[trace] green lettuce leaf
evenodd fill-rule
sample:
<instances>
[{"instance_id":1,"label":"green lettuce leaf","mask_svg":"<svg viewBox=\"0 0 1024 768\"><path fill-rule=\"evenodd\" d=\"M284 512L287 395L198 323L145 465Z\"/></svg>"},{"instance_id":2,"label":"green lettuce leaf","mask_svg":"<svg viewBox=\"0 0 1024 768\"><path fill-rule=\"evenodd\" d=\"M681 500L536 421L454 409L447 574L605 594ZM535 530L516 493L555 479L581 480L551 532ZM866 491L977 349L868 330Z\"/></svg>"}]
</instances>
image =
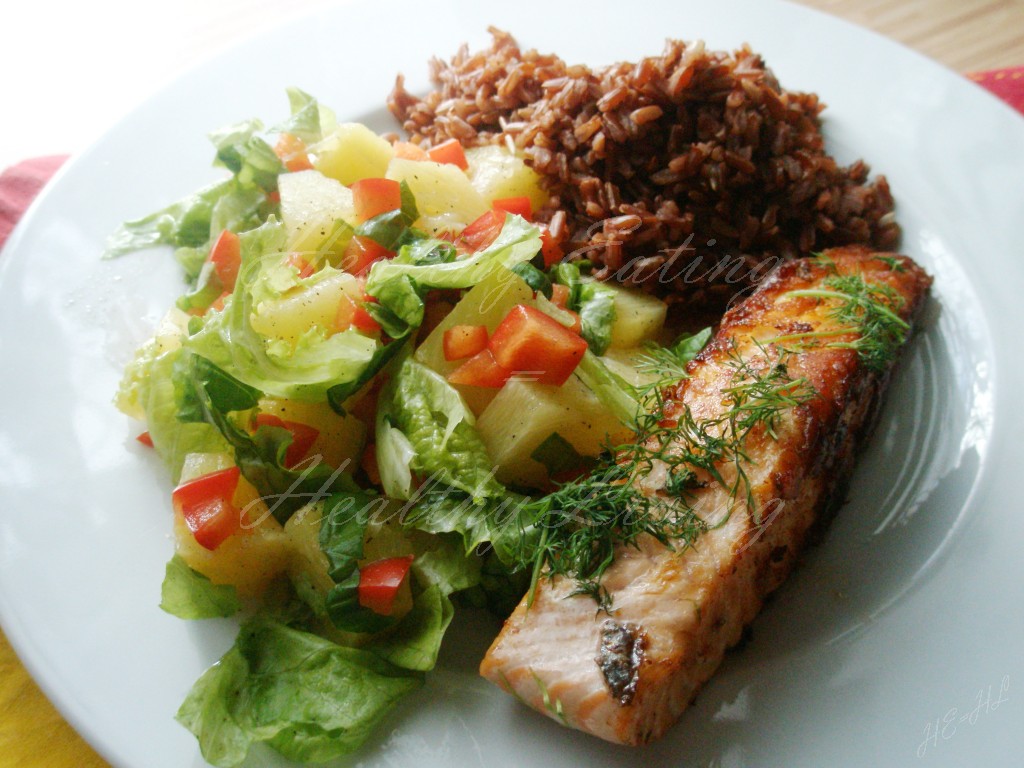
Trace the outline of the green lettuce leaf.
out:
<instances>
[{"instance_id":1,"label":"green lettuce leaf","mask_svg":"<svg viewBox=\"0 0 1024 768\"><path fill-rule=\"evenodd\" d=\"M382 410L378 410L376 421L376 456L381 479L381 484L386 495L396 499L410 499L413 481L411 467L416 453L413 445L403 432L392 424L390 420Z\"/></svg>"},{"instance_id":2,"label":"green lettuce leaf","mask_svg":"<svg viewBox=\"0 0 1024 768\"><path fill-rule=\"evenodd\" d=\"M377 295L378 303L367 302L364 307L381 326L384 332L393 338L405 338L414 329L421 325L424 317L425 305L421 291L413 279L407 275L400 275L380 287Z\"/></svg>"},{"instance_id":3,"label":"green lettuce leaf","mask_svg":"<svg viewBox=\"0 0 1024 768\"><path fill-rule=\"evenodd\" d=\"M449 487L438 485L416 494L405 518L405 525L421 531L438 534L453 533L461 536L465 554L472 554L481 546L489 543L504 561L513 563L521 532L517 525L526 498L506 489L476 498Z\"/></svg>"},{"instance_id":4,"label":"green lettuce leaf","mask_svg":"<svg viewBox=\"0 0 1024 768\"><path fill-rule=\"evenodd\" d=\"M522 262L513 266L510 271L522 278L531 289L549 299L551 298L553 292L551 279L540 269L529 262Z\"/></svg>"},{"instance_id":5,"label":"green lettuce leaf","mask_svg":"<svg viewBox=\"0 0 1024 768\"><path fill-rule=\"evenodd\" d=\"M467 553L459 536L441 534L429 537L430 547L418 553L412 565L412 571L419 583L423 585L437 586L445 596L468 589L479 583L481 575L481 559L473 552Z\"/></svg>"},{"instance_id":6,"label":"green lettuce leaf","mask_svg":"<svg viewBox=\"0 0 1024 768\"><path fill-rule=\"evenodd\" d=\"M457 251L454 245L449 241L432 238L423 238L414 242L403 245L398 251L394 259L395 263L425 266L453 262L457 257Z\"/></svg>"},{"instance_id":7,"label":"green lettuce leaf","mask_svg":"<svg viewBox=\"0 0 1024 768\"><path fill-rule=\"evenodd\" d=\"M158 337L150 340L140 348L133 360L126 368L115 402L120 409L131 416L145 421L156 453L168 467L173 483L178 481L186 454L196 452L226 452L230 447L214 426L203 423L183 423L177 418L178 402L172 373L182 353L180 347L169 346L167 341Z\"/></svg>"},{"instance_id":8,"label":"green lettuce leaf","mask_svg":"<svg viewBox=\"0 0 1024 768\"><path fill-rule=\"evenodd\" d=\"M353 379L329 387L326 393L328 402L334 411L343 416L346 412L344 406L345 401L355 394L375 376L390 364L405 347L409 336L394 339L376 350L358 375Z\"/></svg>"},{"instance_id":9,"label":"green lettuce leaf","mask_svg":"<svg viewBox=\"0 0 1024 768\"><path fill-rule=\"evenodd\" d=\"M187 269L189 280L193 280L206 257L211 238L226 228L236 232L258 225L261 216L268 207L263 191L243 187L234 177L210 185L147 216L123 223L108 237L103 257L110 258L157 245L169 245L186 249L179 259Z\"/></svg>"},{"instance_id":10,"label":"green lettuce leaf","mask_svg":"<svg viewBox=\"0 0 1024 768\"><path fill-rule=\"evenodd\" d=\"M495 241L488 247L468 257L449 262L430 264L400 263L395 260L376 262L371 269L366 284L367 293L376 297L386 284L403 274L413 279L418 286L428 288L469 288L482 281L500 267L511 268L520 263L527 262L540 250L541 242L538 229L519 216L506 216L505 224Z\"/></svg>"},{"instance_id":11,"label":"green lettuce leaf","mask_svg":"<svg viewBox=\"0 0 1024 768\"><path fill-rule=\"evenodd\" d=\"M420 217L413 193L405 181L400 182L401 202L400 208L380 214L360 224L355 230L354 235L368 238L390 251L399 251L404 246L424 239L428 236L412 227L413 223Z\"/></svg>"},{"instance_id":12,"label":"green lettuce leaf","mask_svg":"<svg viewBox=\"0 0 1024 768\"><path fill-rule=\"evenodd\" d=\"M390 663L405 669L426 672L434 668L443 638L454 614L454 605L439 585L432 585L417 596L410 612L404 616L395 628L380 640L373 644L373 652Z\"/></svg>"},{"instance_id":13,"label":"green lettuce leaf","mask_svg":"<svg viewBox=\"0 0 1024 768\"><path fill-rule=\"evenodd\" d=\"M493 477L492 464L483 443L475 429L473 416L460 395L443 377L411 358L406 358L396 369L382 394L379 407L379 424L397 429L406 437L414 452L410 469L425 478L476 497L482 497L503 493L504 489ZM380 429L385 441L394 438L384 429ZM393 489L401 483L388 481ZM382 474L392 470L381 467Z\"/></svg>"},{"instance_id":14,"label":"green lettuce leaf","mask_svg":"<svg viewBox=\"0 0 1024 768\"><path fill-rule=\"evenodd\" d=\"M216 766L240 766L253 743L264 742L292 761L323 762L352 752L365 742L392 705L423 682L420 674L391 665L370 651L340 646L324 639L259 616L243 625L233 648L197 681L175 717L197 737L205 760Z\"/></svg>"},{"instance_id":15,"label":"green lettuce leaf","mask_svg":"<svg viewBox=\"0 0 1024 768\"><path fill-rule=\"evenodd\" d=\"M603 355L611 343L612 329L616 316L614 290L595 280L582 280L579 269L575 264L563 262L554 266L551 271L554 280L568 287L570 292L566 307L578 313L581 321L581 334L595 355Z\"/></svg>"},{"instance_id":16,"label":"green lettuce leaf","mask_svg":"<svg viewBox=\"0 0 1024 768\"><path fill-rule=\"evenodd\" d=\"M319 537L320 546L329 561L329 574L335 584L325 598L325 612L333 625L343 631L355 633L377 633L395 626L398 621L397 617L379 614L359 604L358 589L360 574L357 563L363 556L364 537L376 496L360 491L332 495L324 504Z\"/></svg>"},{"instance_id":17,"label":"green lettuce leaf","mask_svg":"<svg viewBox=\"0 0 1024 768\"><path fill-rule=\"evenodd\" d=\"M255 330L251 324L255 295L264 296L276 289L258 281L270 281L278 272L262 269L266 261L279 262L286 244L284 225L272 220L257 229L241 234L242 265L236 283L235 292L223 311L210 314L202 320L200 329L185 344L191 351L207 359L245 383L273 396L306 401L323 401L332 386L358 381L380 347L378 342L353 330L349 330L326 337L313 333L304 335L294 347L283 352Z\"/></svg>"},{"instance_id":18,"label":"green lettuce leaf","mask_svg":"<svg viewBox=\"0 0 1024 768\"><path fill-rule=\"evenodd\" d=\"M287 429L264 425L260 426L251 434L235 425L227 414L257 407L261 392L239 381L205 358L191 354L181 358L173 373L179 392L178 418L185 422L203 422L216 428L234 451L235 460L245 478L254 485L276 519L283 524L301 507L334 493L359 493L360 489L348 473L333 469L318 459L304 462L294 469L284 466L286 451L293 438Z\"/></svg>"},{"instance_id":19,"label":"green lettuce leaf","mask_svg":"<svg viewBox=\"0 0 1024 768\"><path fill-rule=\"evenodd\" d=\"M257 187L267 192L271 192L277 190L277 178L279 174L286 172L286 168L268 143L257 134L263 129L262 122L254 119L220 128L210 133L209 137L216 149L216 164L228 168L242 187Z\"/></svg>"},{"instance_id":20,"label":"green lettuce leaf","mask_svg":"<svg viewBox=\"0 0 1024 768\"><path fill-rule=\"evenodd\" d=\"M379 614L360 604L358 593L360 573L357 569L336 583L326 596L326 610L332 624L340 630L358 634L376 634L395 627L399 620L397 616Z\"/></svg>"},{"instance_id":21,"label":"green lettuce leaf","mask_svg":"<svg viewBox=\"0 0 1024 768\"><path fill-rule=\"evenodd\" d=\"M336 124L336 118L334 112L321 104L311 95L295 87L287 87L286 92L288 97L291 114L289 119L275 126L271 130L278 133L286 132L298 137L308 146L320 141L324 136L332 131Z\"/></svg>"},{"instance_id":22,"label":"green lettuce leaf","mask_svg":"<svg viewBox=\"0 0 1024 768\"><path fill-rule=\"evenodd\" d=\"M564 473L580 470L590 470L597 461L593 456L581 456L572 444L555 431L550 436L540 443L530 455L532 459L545 466L549 477L554 478Z\"/></svg>"},{"instance_id":23,"label":"green lettuce leaf","mask_svg":"<svg viewBox=\"0 0 1024 768\"><path fill-rule=\"evenodd\" d=\"M617 375L610 371L589 348L574 373L623 424L635 430L640 405L632 392L632 388Z\"/></svg>"},{"instance_id":24,"label":"green lettuce leaf","mask_svg":"<svg viewBox=\"0 0 1024 768\"><path fill-rule=\"evenodd\" d=\"M160 609L179 618L190 620L232 616L242 608L234 585L214 585L207 577L190 568L180 556L175 555L167 564L161 591Z\"/></svg>"},{"instance_id":25,"label":"green lettuce leaf","mask_svg":"<svg viewBox=\"0 0 1024 768\"><path fill-rule=\"evenodd\" d=\"M711 327L707 327L698 332L691 334L683 334L674 341L670 348L678 361L683 367L694 359L701 352L713 335Z\"/></svg>"}]
</instances>

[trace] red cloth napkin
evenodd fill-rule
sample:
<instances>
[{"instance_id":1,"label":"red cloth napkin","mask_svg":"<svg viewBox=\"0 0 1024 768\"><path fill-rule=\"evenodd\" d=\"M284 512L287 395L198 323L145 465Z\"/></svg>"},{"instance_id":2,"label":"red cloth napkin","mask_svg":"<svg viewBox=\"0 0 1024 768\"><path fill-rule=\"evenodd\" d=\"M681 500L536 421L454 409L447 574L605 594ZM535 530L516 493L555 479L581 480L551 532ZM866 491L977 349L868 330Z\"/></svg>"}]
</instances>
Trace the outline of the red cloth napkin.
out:
<instances>
[{"instance_id":1,"label":"red cloth napkin","mask_svg":"<svg viewBox=\"0 0 1024 768\"><path fill-rule=\"evenodd\" d=\"M0 247L2 247L13 228L30 203L63 162L67 159L66 154L28 159L0 173ZM1024 66L967 74L968 78L990 91L1024 115Z\"/></svg>"},{"instance_id":2,"label":"red cloth napkin","mask_svg":"<svg viewBox=\"0 0 1024 768\"><path fill-rule=\"evenodd\" d=\"M30 159L17 164L5 170L0 176L0 248L4 244L19 219L34 198L66 159L68 155L55 155Z\"/></svg>"},{"instance_id":3,"label":"red cloth napkin","mask_svg":"<svg viewBox=\"0 0 1024 768\"><path fill-rule=\"evenodd\" d=\"M969 73L967 77L985 88L1024 115L1024 66L973 73Z\"/></svg>"}]
</instances>

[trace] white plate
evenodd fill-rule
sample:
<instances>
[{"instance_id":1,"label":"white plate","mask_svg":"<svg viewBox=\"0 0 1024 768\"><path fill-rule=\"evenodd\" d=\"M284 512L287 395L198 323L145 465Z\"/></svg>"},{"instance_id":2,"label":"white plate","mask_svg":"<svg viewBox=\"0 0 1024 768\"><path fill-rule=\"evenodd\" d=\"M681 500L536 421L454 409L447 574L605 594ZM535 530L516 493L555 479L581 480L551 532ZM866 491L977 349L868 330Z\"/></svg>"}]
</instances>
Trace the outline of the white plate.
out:
<instances>
[{"instance_id":1,"label":"white plate","mask_svg":"<svg viewBox=\"0 0 1024 768\"><path fill-rule=\"evenodd\" d=\"M1024 459L1019 434L1024 372L1019 355L1024 159L1024 120L961 77L876 36L800 7L759 2L701 3L660 2L576 15L565 6L530 1L507 4L450 2L403 10L370 2L302 20L203 66L153 98L67 166L19 227L0 260L0 349L3 413L0 423L0 608L6 633L31 671L68 719L116 766L202 766L194 740L172 717L193 680L232 643L231 622L182 623L157 609L163 567L171 552L167 478L154 459L131 439L135 428L110 405L121 367L183 285L166 251L156 251L102 264L98 258L105 236L123 219L148 212L214 178L205 131L255 114L272 120L285 114L284 87L298 84L349 118L393 128L382 104L397 71L405 72L416 90L427 88L427 57L451 55L462 40L481 47L488 23L512 30L524 44L594 65L657 52L666 36L703 37L716 49L749 42L765 56L785 86L822 94L831 148L845 161L861 156L888 176L897 198L905 249L937 277L927 331L914 342L839 519L753 626L753 640L729 659L667 739L638 753L562 729L476 678L475 665L495 626L480 617L460 618L430 683L389 720L381 736L355 760L365 765L627 765L641 759L652 765L801 766L1007 765L1018 758L1024 666L1023 518L1016 484ZM279 765L274 756L259 751L251 765Z\"/></svg>"}]
</instances>

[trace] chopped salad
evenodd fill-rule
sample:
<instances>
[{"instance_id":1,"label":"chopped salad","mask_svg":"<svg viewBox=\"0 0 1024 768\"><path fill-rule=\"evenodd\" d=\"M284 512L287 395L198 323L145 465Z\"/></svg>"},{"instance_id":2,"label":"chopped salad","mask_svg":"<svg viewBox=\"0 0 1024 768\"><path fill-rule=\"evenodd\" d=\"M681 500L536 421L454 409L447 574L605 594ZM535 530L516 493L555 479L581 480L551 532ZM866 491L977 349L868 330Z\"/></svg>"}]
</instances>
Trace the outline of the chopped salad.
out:
<instances>
[{"instance_id":1,"label":"chopped salad","mask_svg":"<svg viewBox=\"0 0 1024 768\"><path fill-rule=\"evenodd\" d=\"M177 715L214 766L238 766L254 743L265 743L291 760L318 762L352 751L368 739L385 713L432 669L457 603L508 614L544 567L571 552L553 548L552 495L576 483L616 483L613 446L631 439L643 385L659 376L651 348L679 367L701 347L692 338L664 346L666 305L660 300L590 278L586 261L565 261L558 237L530 217L548 199L536 173L504 145L465 149L453 140L429 149L381 137L363 125L341 122L308 94L292 89L290 119L270 130L254 119L210 134L226 178L143 219L126 223L111 237L109 255L170 244L189 286L127 367L115 402L125 413L146 423L140 439L159 453L176 485L171 498L176 546L162 589L162 609L185 619L243 616L236 644L196 682ZM601 548L575 552L571 572L586 580L601 569Z\"/></svg>"}]
</instances>

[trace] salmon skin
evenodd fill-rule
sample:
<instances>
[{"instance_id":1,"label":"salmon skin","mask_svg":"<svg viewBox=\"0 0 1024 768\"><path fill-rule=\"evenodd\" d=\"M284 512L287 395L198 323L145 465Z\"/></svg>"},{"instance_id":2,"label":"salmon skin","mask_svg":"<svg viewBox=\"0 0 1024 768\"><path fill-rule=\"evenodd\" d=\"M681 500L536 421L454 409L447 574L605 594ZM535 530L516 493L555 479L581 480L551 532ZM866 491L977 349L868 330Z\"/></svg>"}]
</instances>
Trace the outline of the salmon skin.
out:
<instances>
[{"instance_id":1,"label":"salmon skin","mask_svg":"<svg viewBox=\"0 0 1024 768\"><path fill-rule=\"evenodd\" d=\"M611 610L601 613L591 597L575 594L576 582L568 576L541 577L530 605L525 597L506 622L481 663L481 674L535 709L569 726L613 742L638 746L661 736L679 717L759 611L766 596L790 573L815 521L841 503L857 451L870 430L896 357L868 359L858 334L838 316L836 301L806 292L831 291L835 276L859 275L867 285L885 286L894 310L910 327L925 302L932 279L909 258L853 246L826 251L823 258L793 260L780 266L753 295L726 313L714 338L688 367L689 377L665 391L665 414L690 413L693 419L716 420L726 407L728 389L736 386L737 358L751 369L766 369L783 359L790 379L807 382L809 397L779 413L772 426L747 433L742 455L724 482L710 482L695 490L687 502L709 525L689 547L668 547L647 536L633 546L619 548L601 583L611 600ZM665 495L665 475L656 468L633 482ZM727 488L740 471L747 477L741 493Z\"/></svg>"}]
</instances>

